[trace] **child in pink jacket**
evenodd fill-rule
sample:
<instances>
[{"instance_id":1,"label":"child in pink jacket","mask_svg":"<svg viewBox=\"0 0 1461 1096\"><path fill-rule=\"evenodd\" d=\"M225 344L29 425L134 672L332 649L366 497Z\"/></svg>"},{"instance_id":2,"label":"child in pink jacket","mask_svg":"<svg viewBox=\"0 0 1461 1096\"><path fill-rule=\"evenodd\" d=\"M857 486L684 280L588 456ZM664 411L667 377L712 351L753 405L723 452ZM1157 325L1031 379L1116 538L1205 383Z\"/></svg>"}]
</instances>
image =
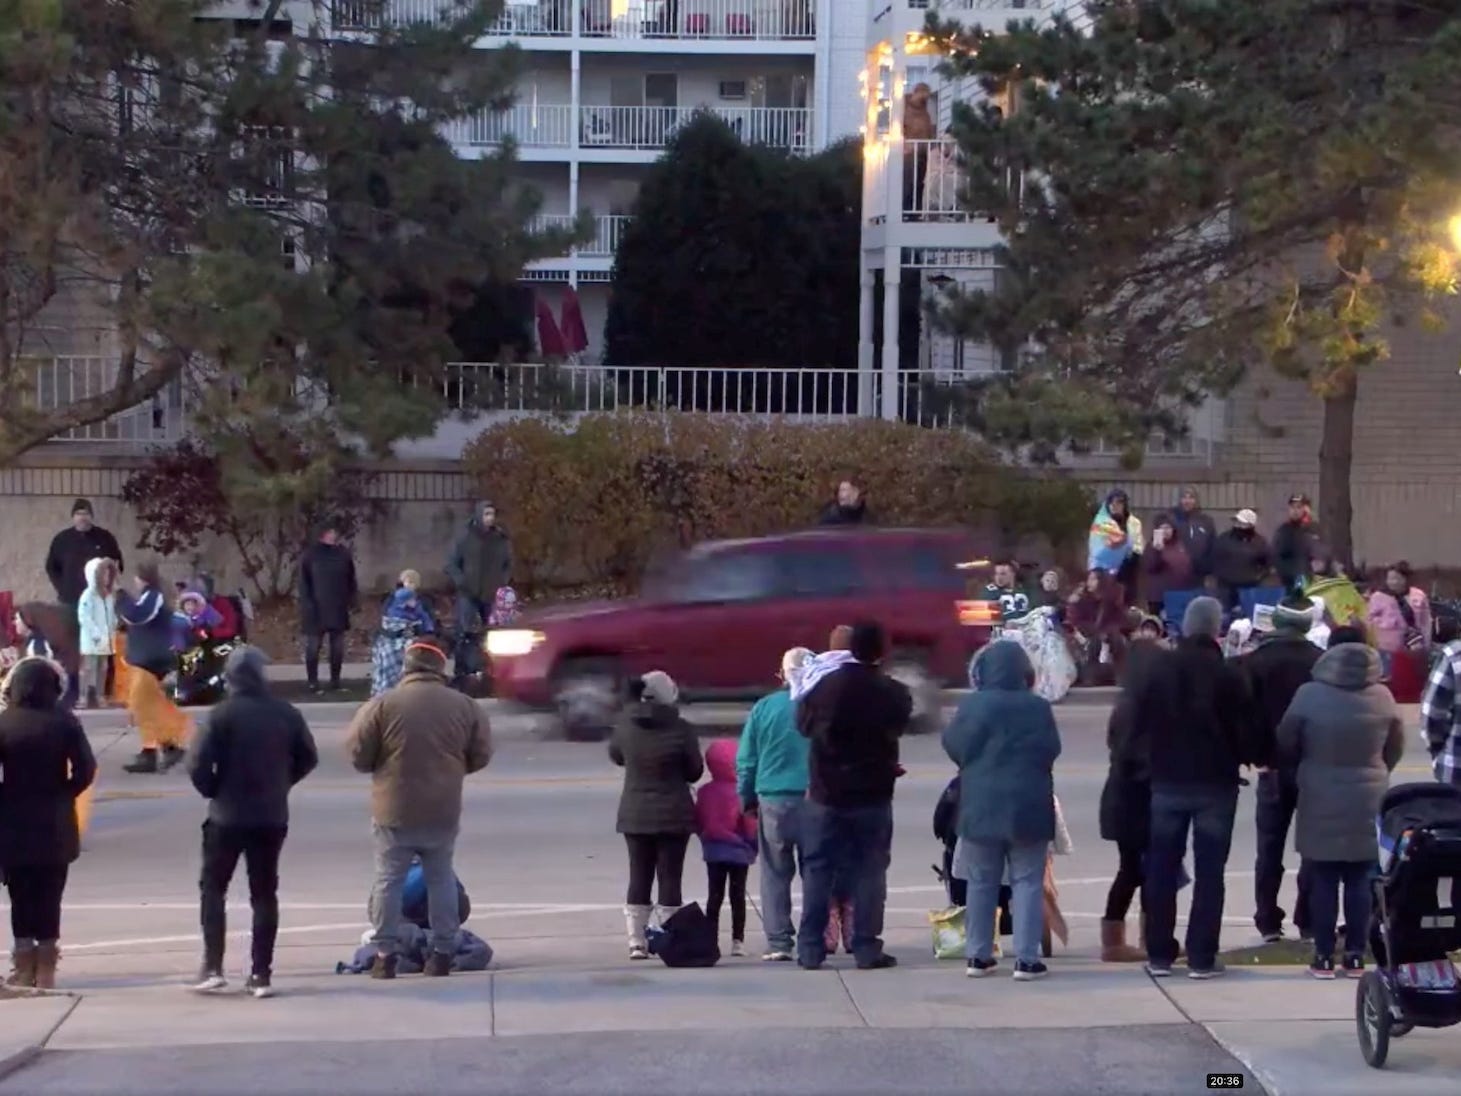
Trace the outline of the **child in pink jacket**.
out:
<instances>
[{"instance_id":1,"label":"child in pink jacket","mask_svg":"<svg viewBox=\"0 0 1461 1096\"><path fill-rule=\"evenodd\" d=\"M743 956L746 920L746 885L749 868L756 858L758 845L756 819L743 811L737 788L736 761L738 741L726 738L713 741L706 751L706 769L711 779L699 788L696 797L697 832L700 838L708 875L707 915L718 928L720 909L729 887L732 923L732 956Z\"/></svg>"}]
</instances>

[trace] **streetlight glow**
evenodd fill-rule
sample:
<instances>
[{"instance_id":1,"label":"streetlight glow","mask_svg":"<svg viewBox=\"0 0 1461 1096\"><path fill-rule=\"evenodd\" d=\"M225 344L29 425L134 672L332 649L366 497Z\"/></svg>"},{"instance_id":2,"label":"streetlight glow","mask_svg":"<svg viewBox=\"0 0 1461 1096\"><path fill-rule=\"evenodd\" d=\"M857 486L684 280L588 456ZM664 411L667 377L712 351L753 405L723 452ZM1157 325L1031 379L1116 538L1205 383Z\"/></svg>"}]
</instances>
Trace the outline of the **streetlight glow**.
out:
<instances>
[{"instance_id":1,"label":"streetlight glow","mask_svg":"<svg viewBox=\"0 0 1461 1096\"><path fill-rule=\"evenodd\" d=\"M1461 213L1451 217L1448 223L1449 231L1452 242L1457 251L1461 253Z\"/></svg>"}]
</instances>

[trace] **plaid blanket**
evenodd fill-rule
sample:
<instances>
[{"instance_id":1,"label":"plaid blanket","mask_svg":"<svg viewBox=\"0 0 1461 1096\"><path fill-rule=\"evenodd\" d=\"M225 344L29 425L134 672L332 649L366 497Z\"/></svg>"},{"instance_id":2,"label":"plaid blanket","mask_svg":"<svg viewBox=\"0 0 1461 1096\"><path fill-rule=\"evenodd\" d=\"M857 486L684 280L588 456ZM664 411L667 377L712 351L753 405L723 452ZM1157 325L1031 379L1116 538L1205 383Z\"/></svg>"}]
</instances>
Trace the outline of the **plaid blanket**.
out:
<instances>
[{"instance_id":1,"label":"plaid blanket","mask_svg":"<svg viewBox=\"0 0 1461 1096\"><path fill-rule=\"evenodd\" d=\"M415 630L411 623L400 620L385 619L382 623L372 646L372 675L371 696L374 697L389 690L398 684L403 674L405 650Z\"/></svg>"}]
</instances>

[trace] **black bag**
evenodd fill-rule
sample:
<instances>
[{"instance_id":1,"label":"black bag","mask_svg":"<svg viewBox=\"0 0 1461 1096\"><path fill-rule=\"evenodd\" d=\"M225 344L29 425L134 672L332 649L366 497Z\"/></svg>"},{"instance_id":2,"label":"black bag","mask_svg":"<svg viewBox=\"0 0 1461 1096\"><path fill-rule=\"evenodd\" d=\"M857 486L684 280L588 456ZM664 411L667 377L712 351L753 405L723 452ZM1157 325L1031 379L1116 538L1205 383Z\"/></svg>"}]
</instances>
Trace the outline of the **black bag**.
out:
<instances>
[{"instance_id":1,"label":"black bag","mask_svg":"<svg viewBox=\"0 0 1461 1096\"><path fill-rule=\"evenodd\" d=\"M650 934L648 949L670 968L701 968L715 966L721 957L716 926L706 915L698 903L691 903L678 910L662 923L658 931Z\"/></svg>"}]
</instances>

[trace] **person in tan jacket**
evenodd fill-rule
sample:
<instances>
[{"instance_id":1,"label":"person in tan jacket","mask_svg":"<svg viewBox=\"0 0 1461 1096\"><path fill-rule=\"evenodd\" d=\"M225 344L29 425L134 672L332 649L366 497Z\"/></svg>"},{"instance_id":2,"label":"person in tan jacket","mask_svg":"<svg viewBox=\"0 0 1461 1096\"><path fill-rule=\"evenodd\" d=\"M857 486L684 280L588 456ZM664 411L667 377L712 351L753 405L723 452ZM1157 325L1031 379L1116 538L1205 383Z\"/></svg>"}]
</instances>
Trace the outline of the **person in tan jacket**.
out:
<instances>
[{"instance_id":1,"label":"person in tan jacket","mask_svg":"<svg viewBox=\"0 0 1461 1096\"><path fill-rule=\"evenodd\" d=\"M432 954L424 970L429 977L449 975L459 927L457 887L452 858L460 823L464 776L484 769L491 758L490 729L486 715L476 702L447 684L447 656L439 647L424 639L407 646L400 684L368 702L357 712L349 728L348 747L353 767L372 776L372 828L376 845L376 876L369 905L377 957L371 969L372 978L395 978L404 881L415 857L420 859L427 887Z\"/></svg>"}]
</instances>

